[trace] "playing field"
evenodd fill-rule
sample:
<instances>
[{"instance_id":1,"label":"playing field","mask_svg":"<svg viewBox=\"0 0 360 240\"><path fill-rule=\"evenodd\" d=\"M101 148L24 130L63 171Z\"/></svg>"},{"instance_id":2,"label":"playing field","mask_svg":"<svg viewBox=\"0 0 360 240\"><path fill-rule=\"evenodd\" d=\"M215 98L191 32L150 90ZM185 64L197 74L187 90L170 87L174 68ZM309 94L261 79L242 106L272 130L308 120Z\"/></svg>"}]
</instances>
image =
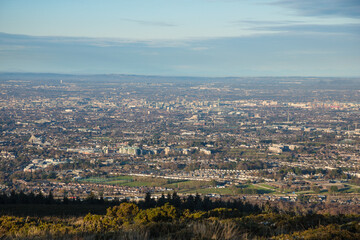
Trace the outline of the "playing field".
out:
<instances>
[{"instance_id":1,"label":"playing field","mask_svg":"<svg viewBox=\"0 0 360 240\"><path fill-rule=\"evenodd\" d=\"M117 176L115 177L94 177L83 179L80 182L95 183L113 185L121 186L138 187L162 187L172 189L183 192L200 189L207 188L212 184L210 182L202 181L180 180L169 179L159 178L146 177L132 176Z\"/></svg>"},{"instance_id":2,"label":"playing field","mask_svg":"<svg viewBox=\"0 0 360 240\"><path fill-rule=\"evenodd\" d=\"M213 182L206 181L184 180L168 179L151 177L131 176L118 176L114 177L93 177L81 180L80 182L95 183L120 186L137 187L161 187L166 188L170 191L174 190L180 193L184 193L217 194L226 195L249 194L276 193L275 189L265 184L252 184L222 188L215 187Z\"/></svg>"}]
</instances>

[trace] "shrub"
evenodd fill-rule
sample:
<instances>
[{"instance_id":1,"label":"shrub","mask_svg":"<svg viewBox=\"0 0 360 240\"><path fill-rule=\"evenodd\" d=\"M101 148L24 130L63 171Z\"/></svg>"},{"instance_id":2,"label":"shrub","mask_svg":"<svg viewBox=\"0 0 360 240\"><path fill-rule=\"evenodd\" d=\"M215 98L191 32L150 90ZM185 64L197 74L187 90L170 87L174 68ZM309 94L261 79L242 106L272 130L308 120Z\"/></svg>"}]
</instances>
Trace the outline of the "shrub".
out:
<instances>
[{"instance_id":1,"label":"shrub","mask_svg":"<svg viewBox=\"0 0 360 240\"><path fill-rule=\"evenodd\" d=\"M117 206L110 208L107 209L106 217L113 219L115 221L120 224L126 223L130 223L132 222L134 217L139 213L139 209L137 205L133 203L122 203L118 206Z\"/></svg>"},{"instance_id":2,"label":"shrub","mask_svg":"<svg viewBox=\"0 0 360 240\"><path fill-rule=\"evenodd\" d=\"M179 211L173 206L168 203L167 202L164 206L155 208L148 209L140 211L138 215L135 217L135 221L138 223L156 222L165 221L170 221L178 218L180 215Z\"/></svg>"}]
</instances>

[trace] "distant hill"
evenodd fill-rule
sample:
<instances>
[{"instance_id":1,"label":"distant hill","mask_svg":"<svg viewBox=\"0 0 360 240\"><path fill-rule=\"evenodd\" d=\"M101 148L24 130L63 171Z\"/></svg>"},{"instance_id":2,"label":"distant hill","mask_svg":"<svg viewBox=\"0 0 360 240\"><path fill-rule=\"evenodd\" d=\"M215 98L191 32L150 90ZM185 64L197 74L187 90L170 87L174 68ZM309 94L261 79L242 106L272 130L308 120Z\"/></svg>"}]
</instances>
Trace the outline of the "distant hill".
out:
<instances>
[{"instance_id":1,"label":"distant hill","mask_svg":"<svg viewBox=\"0 0 360 240\"><path fill-rule=\"evenodd\" d=\"M111 74L103 74L85 75L49 73L28 73L4 72L0 74L0 82L13 80L14 81L28 81L40 83L50 83L54 81L57 82L61 80L69 82L86 83L171 83L194 84L206 84L204 83L239 85L239 87L248 87L252 88L265 87L281 87L279 88L286 87L307 88L310 86L320 89L360 89L360 78L319 77L303 77L299 76L279 77L202 77L180 76L166 76L144 75Z\"/></svg>"}]
</instances>

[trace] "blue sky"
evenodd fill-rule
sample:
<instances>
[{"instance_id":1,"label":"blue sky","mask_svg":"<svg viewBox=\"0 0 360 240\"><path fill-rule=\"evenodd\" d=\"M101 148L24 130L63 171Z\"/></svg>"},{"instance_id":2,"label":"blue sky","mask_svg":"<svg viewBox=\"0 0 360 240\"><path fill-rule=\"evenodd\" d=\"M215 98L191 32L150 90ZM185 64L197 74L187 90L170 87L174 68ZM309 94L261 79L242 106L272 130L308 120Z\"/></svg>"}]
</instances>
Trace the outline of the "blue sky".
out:
<instances>
[{"instance_id":1,"label":"blue sky","mask_svg":"<svg viewBox=\"0 0 360 240\"><path fill-rule=\"evenodd\" d=\"M200 76L360 76L360 0L354 0L209 0L56 0L0 0L0 71L75 73L109 73L132 74Z\"/></svg>"}]
</instances>

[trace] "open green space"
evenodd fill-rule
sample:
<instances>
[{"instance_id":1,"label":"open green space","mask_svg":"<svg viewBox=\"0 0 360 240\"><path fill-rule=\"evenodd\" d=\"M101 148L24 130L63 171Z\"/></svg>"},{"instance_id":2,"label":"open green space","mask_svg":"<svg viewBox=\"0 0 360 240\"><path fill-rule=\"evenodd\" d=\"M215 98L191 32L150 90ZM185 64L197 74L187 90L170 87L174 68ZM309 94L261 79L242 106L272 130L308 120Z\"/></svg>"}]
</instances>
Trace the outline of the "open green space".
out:
<instances>
[{"instance_id":1,"label":"open green space","mask_svg":"<svg viewBox=\"0 0 360 240\"><path fill-rule=\"evenodd\" d=\"M187 193L196 194L196 193L203 194L212 194L229 195L234 195L235 193L234 191L229 188L205 188L203 189L199 189L195 191L193 190L188 191Z\"/></svg>"},{"instance_id":2,"label":"open green space","mask_svg":"<svg viewBox=\"0 0 360 240\"><path fill-rule=\"evenodd\" d=\"M241 185L239 188L238 193L251 194L266 194L275 193L275 190L264 187L257 184L248 184L244 185Z\"/></svg>"},{"instance_id":3,"label":"open green space","mask_svg":"<svg viewBox=\"0 0 360 240\"><path fill-rule=\"evenodd\" d=\"M264 183L254 184L245 184L238 186L234 186L223 188L216 188L213 182L206 181L184 180L169 179L149 177L135 176L117 176L115 177L93 177L80 180L83 182L92 183L107 184L112 185L134 187L161 187L165 188L172 189L180 193L188 193L195 194L193 193L208 194L212 193L215 194L227 195L248 194L274 194L279 193L276 188L271 186Z\"/></svg>"},{"instance_id":4,"label":"open green space","mask_svg":"<svg viewBox=\"0 0 360 240\"><path fill-rule=\"evenodd\" d=\"M269 188L275 190L276 190L276 188L272 186L262 183L259 183L258 186L265 188Z\"/></svg>"},{"instance_id":5,"label":"open green space","mask_svg":"<svg viewBox=\"0 0 360 240\"><path fill-rule=\"evenodd\" d=\"M117 176L115 177L93 177L80 180L81 182L94 183L113 185L121 186L138 187L154 187L158 186L159 187L170 188L180 192L185 192L205 188L211 186L211 182L204 181L182 180L171 179L157 178L148 177L132 176Z\"/></svg>"},{"instance_id":6,"label":"open green space","mask_svg":"<svg viewBox=\"0 0 360 240\"><path fill-rule=\"evenodd\" d=\"M211 183L210 182L202 181L183 180L182 180L177 182L166 184L165 187L177 189L197 189L209 186Z\"/></svg>"},{"instance_id":7,"label":"open green space","mask_svg":"<svg viewBox=\"0 0 360 240\"><path fill-rule=\"evenodd\" d=\"M360 187L355 185L350 184L346 184L344 189L340 189L339 192L346 193L360 193Z\"/></svg>"},{"instance_id":8,"label":"open green space","mask_svg":"<svg viewBox=\"0 0 360 240\"><path fill-rule=\"evenodd\" d=\"M114 185L128 183L134 181L133 177L131 176L118 176L114 177L92 177L80 180L83 182L94 183L109 184Z\"/></svg>"}]
</instances>

